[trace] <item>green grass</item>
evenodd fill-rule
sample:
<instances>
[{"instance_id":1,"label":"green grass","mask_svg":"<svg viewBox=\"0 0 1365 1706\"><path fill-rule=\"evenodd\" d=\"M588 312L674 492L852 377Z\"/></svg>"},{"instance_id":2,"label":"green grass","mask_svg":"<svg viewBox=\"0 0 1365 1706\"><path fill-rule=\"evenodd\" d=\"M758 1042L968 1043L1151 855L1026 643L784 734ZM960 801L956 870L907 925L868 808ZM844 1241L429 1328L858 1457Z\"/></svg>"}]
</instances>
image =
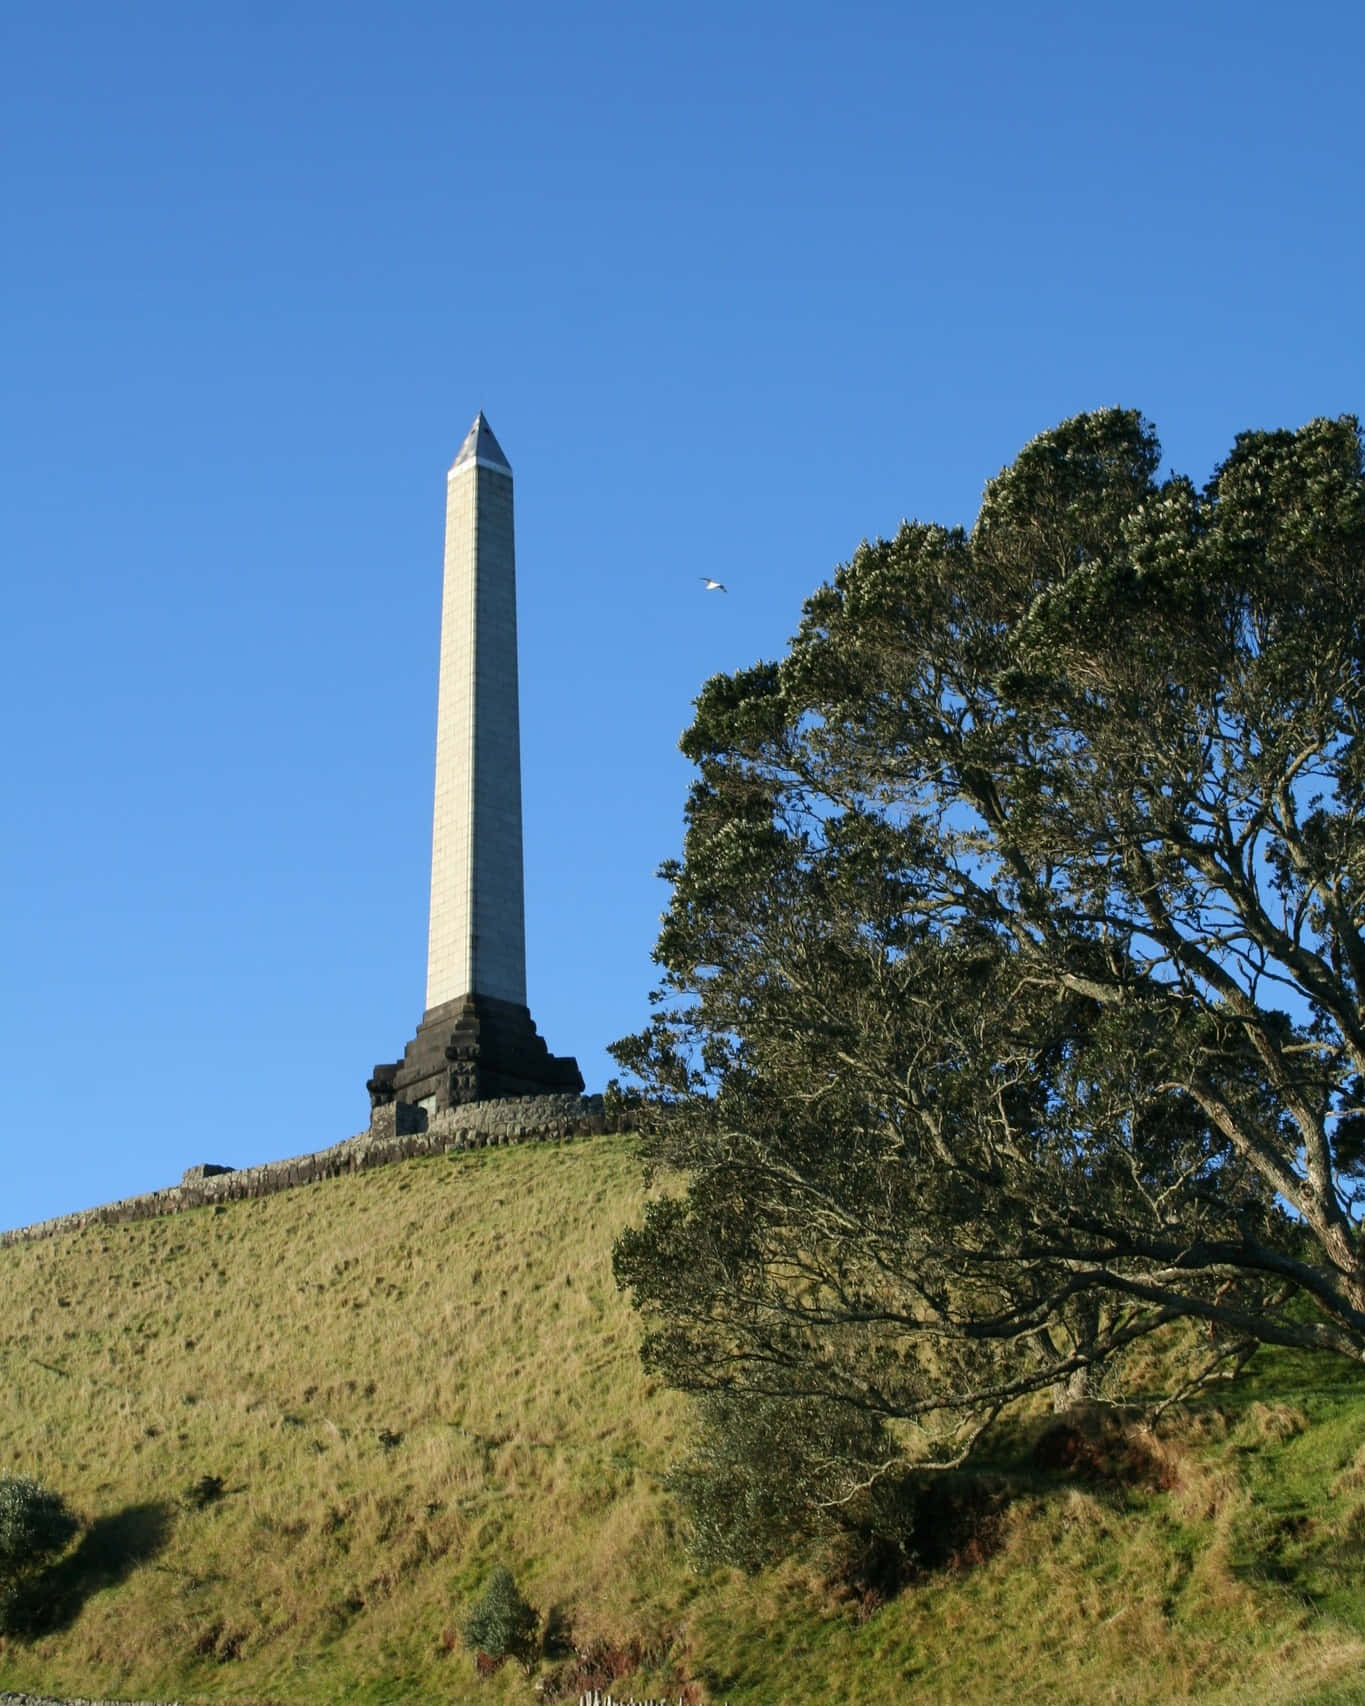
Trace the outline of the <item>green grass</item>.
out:
<instances>
[{"instance_id":1,"label":"green grass","mask_svg":"<svg viewBox=\"0 0 1365 1706\"><path fill-rule=\"evenodd\" d=\"M587 1641L639 1642L646 1659L615 1693L694 1689L735 1706L1008 1702L1339 1706L1365 1692L1365 1381L1308 1357L1261 1357L1244 1382L1162 1432L1171 1490L1118 1493L1040 1478L1018 1460L999 1551L978 1569L928 1579L864 1618L812 1557L752 1579L689 1570L660 1474L686 1445L686 1406L645 1378L636 1360L637 1324L610 1281L610 1243L644 1198L625 1139L427 1158L265 1199L0 1250L0 1472L29 1475L62 1492L91 1525L78 1550L50 1578L59 1628L0 1650L0 1687L87 1696L286 1702L530 1701L532 1681L514 1665L480 1681L457 1633L492 1564L505 1560L529 1599Z\"/></svg>"}]
</instances>

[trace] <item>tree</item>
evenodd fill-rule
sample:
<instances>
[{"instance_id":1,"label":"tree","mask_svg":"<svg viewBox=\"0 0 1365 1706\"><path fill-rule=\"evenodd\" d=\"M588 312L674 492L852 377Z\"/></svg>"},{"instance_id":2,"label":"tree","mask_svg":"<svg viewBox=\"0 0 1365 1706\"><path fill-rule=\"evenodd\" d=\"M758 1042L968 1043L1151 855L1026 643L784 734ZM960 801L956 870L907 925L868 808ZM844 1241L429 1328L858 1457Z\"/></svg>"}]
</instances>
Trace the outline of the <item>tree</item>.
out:
<instances>
[{"instance_id":1,"label":"tree","mask_svg":"<svg viewBox=\"0 0 1365 1706\"><path fill-rule=\"evenodd\" d=\"M907 522L893 539L865 545L809 601L787 656L705 684L682 748L698 767L656 957L664 971L651 1026L614 1050L639 1082L647 1157L680 1179L617 1244L616 1271L647 1318L646 1360L676 1385L736 1403L798 1403L861 1418L859 1449L831 1447L817 1502L837 1507L906 1455L952 1464L1006 1402L1060 1381L1074 1389L1116 1352L1180 1317L1197 1318L1211 1358L1250 1343L1314 1347L1365 1362L1365 1107L1365 626L1365 483L1357 422L1317 420L1298 432L1245 433L1202 491L1181 475L1158 482L1159 443L1138 414L1112 410L1079 416L1034 441L989 484L972 530Z\"/></svg>"}]
</instances>

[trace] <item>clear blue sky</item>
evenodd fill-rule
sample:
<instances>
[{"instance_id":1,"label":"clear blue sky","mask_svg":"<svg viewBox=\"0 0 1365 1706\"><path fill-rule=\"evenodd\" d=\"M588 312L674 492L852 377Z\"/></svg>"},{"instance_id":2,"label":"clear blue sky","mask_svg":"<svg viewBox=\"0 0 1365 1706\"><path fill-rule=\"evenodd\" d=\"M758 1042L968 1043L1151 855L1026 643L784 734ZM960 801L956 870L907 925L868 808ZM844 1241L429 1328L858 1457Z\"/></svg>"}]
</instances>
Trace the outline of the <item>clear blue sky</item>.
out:
<instances>
[{"instance_id":1,"label":"clear blue sky","mask_svg":"<svg viewBox=\"0 0 1365 1706\"><path fill-rule=\"evenodd\" d=\"M910 517L970 522L984 481L1038 431L1081 409L1122 402L1156 421L1170 463L1204 480L1239 431L1365 408L1360 120L1365 17L1358 4L812 4L488 4L10 0L0 11L0 148L4 817L0 846L2 1226L170 1183L199 1160L244 1164L328 1145L365 1125L369 1070L401 1049L422 1013L445 468L480 407L516 469L530 1007L544 1035L600 1088L611 1071L604 1044L645 1019L663 859L677 852L688 771L675 746L704 678L781 651L807 594L859 544Z\"/></svg>"}]
</instances>

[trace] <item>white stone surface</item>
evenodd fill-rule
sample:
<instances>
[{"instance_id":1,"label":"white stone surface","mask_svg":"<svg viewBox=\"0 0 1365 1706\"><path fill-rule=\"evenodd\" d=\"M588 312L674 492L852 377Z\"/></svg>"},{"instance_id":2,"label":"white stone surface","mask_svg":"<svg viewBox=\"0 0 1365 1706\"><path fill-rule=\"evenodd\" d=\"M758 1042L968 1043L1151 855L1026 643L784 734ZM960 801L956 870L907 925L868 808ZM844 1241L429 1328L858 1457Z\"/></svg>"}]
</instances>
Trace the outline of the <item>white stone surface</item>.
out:
<instances>
[{"instance_id":1,"label":"white stone surface","mask_svg":"<svg viewBox=\"0 0 1365 1706\"><path fill-rule=\"evenodd\" d=\"M426 1008L475 992L526 1005L513 496L511 472L480 414L448 477ZM482 452L489 441L497 456L464 454L473 440Z\"/></svg>"}]
</instances>

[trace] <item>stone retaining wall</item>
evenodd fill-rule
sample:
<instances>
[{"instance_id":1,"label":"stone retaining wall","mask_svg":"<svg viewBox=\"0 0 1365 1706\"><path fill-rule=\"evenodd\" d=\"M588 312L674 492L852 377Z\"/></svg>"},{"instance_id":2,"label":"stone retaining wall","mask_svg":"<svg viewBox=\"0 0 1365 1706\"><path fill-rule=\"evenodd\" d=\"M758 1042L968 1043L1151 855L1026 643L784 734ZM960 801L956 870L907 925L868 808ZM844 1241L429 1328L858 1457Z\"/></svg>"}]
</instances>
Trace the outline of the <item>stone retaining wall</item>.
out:
<instances>
[{"instance_id":1,"label":"stone retaining wall","mask_svg":"<svg viewBox=\"0 0 1365 1706\"><path fill-rule=\"evenodd\" d=\"M52 1697L36 1696L0 1690L0 1706L180 1706L179 1702L164 1703L146 1702L116 1702L81 1699L61 1700Z\"/></svg>"},{"instance_id":2,"label":"stone retaining wall","mask_svg":"<svg viewBox=\"0 0 1365 1706\"><path fill-rule=\"evenodd\" d=\"M421 1129L407 1130L385 1109L376 1110L377 1124L369 1130L320 1151L253 1167L217 1171L203 1165L191 1167L178 1185L0 1233L0 1246L24 1242L94 1225L128 1222L202 1206L255 1197L417 1156L509 1143L558 1141L605 1132L609 1127L600 1097L556 1094L467 1104L437 1113ZM610 1123L610 1129L622 1129L619 1121Z\"/></svg>"}]
</instances>

